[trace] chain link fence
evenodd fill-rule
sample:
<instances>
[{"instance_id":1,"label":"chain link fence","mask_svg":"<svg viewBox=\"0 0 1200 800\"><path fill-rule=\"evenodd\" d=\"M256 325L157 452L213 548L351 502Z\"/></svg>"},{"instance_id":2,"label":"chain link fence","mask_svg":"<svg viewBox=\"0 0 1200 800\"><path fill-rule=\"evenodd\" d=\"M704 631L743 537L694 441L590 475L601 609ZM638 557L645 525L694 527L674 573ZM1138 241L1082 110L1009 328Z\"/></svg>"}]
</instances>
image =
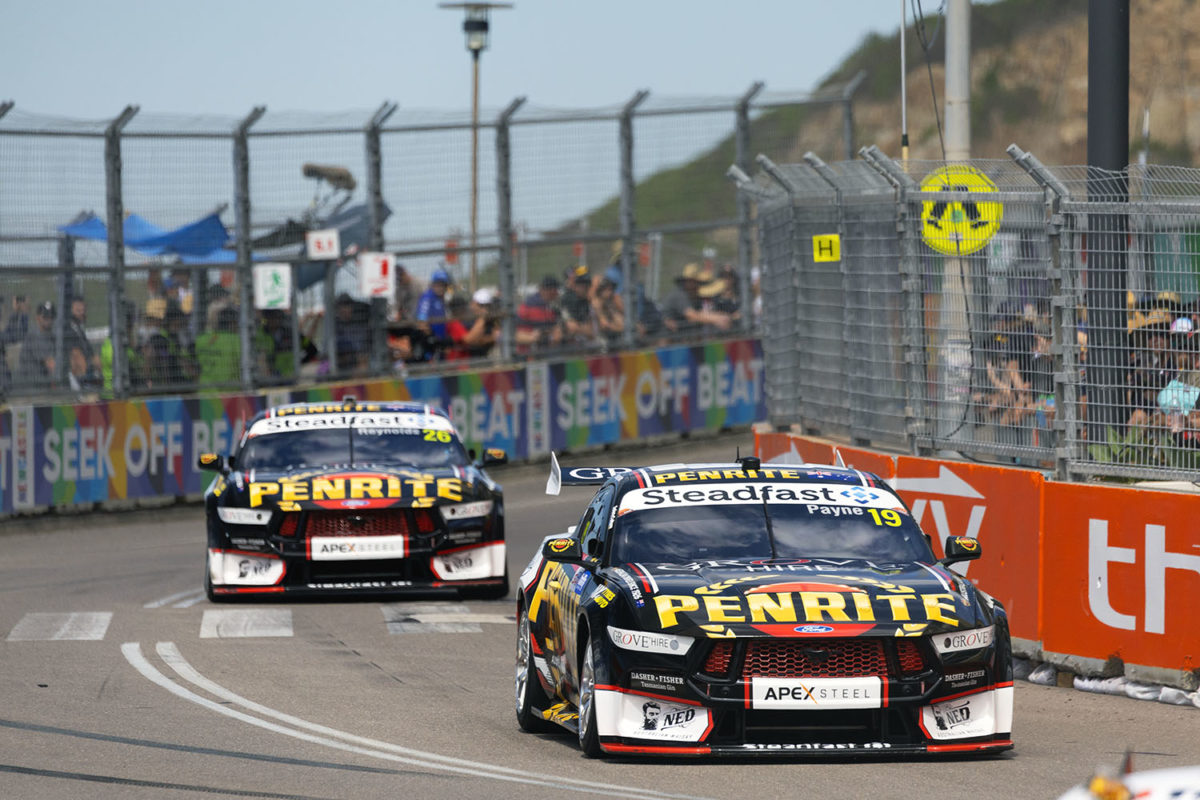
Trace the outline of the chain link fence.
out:
<instances>
[{"instance_id":1,"label":"chain link fence","mask_svg":"<svg viewBox=\"0 0 1200 800\"><path fill-rule=\"evenodd\" d=\"M641 91L620 107L574 110L539 108L518 97L504 109L479 113L407 111L389 103L359 117L270 112L258 107L242 118L144 114L132 105L112 120L86 121L44 116L0 103L0 342L0 391L13 400L85 399L264 387L315 381L415 373L552 355L621 349L753 331L752 231L749 207L722 177L730 160L749 170L751 146L794 149L794 130L786 123L809 107L840 106L846 125L845 152L852 153L852 100L861 79L815 94L765 94L757 83L739 98L658 98ZM704 296L691 295L684 305L726 310L677 329L664 312L687 264L702 264ZM552 315L584 317L581 325L530 340L530 319L549 305ZM367 276L379 277L375 253L389 254L396 290L374 289ZM417 301L440 269L449 273L448 291L421 309ZM336 230L337 248L316 252L317 245L306 237ZM580 296L574 273L585 266L589 284ZM550 277L561 286L529 302Z\"/></svg>"},{"instance_id":2,"label":"chain link fence","mask_svg":"<svg viewBox=\"0 0 1200 800\"><path fill-rule=\"evenodd\" d=\"M1066 480L1101 475L1143 479L1197 479L1200 461L1200 169L1139 165L1117 174L1083 167L1046 167L1014 144L1007 160L976 160L966 164L893 161L872 146L857 161L828 164L810 153L799 163L778 165L761 155L753 178L734 169L742 198L754 204L763 272L765 377L771 422L778 426L921 453L952 450L968 457L1041 467Z\"/></svg>"}]
</instances>

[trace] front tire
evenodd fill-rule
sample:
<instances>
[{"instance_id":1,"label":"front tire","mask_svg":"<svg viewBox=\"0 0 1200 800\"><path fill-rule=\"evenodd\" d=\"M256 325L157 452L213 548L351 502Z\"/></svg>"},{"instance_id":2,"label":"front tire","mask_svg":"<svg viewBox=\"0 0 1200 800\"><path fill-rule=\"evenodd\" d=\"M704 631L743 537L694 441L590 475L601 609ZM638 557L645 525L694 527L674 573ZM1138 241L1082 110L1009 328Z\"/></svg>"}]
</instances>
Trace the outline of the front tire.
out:
<instances>
[{"instance_id":1,"label":"front tire","mask_svg":"<svg viewBox=\"0 0 1200 800\"><path fill-rule=\"evenodd\" d=\"M516 714L519 727L524 731L533 733L546 732L552 729L552 724L542 717L537 708L547 705L544 692L542 691L533 661L530 624L526 610L522 603L519 613L516 649L515 678L515 696Z\"/></svg>"},{"instance_id":2,"label":"front tire","mask_svg":"<svg viewBox=\"0 0 1200 800\"><path fill-rule=\"evenodd\" d=\"M578 720L578 736L580 749L587 758L599 757L602 753L599 741L595 705L595 670L592 644L589 635L586 640L580 666Z\"/></svg>"}]
</instances>

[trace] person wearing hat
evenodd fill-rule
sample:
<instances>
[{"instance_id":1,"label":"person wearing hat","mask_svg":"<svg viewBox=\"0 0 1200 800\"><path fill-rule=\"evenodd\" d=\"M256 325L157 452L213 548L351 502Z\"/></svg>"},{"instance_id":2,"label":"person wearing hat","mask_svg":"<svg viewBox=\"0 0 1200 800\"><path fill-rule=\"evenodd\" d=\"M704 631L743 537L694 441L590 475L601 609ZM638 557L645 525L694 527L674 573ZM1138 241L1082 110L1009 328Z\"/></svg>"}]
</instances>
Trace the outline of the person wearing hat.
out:
<instances>
[{"instance_id":1,"label":"person wearing hat","mask_svg":"<svg viewBox=\"0 0 1200 800\"><path fill-rule=\"evenodd\" d=\"M611 346L620 341L624 333L624 314L616 292L616 284L607 277L602 277L598 282L593 293L592 304L592 312L600 335L605 343Z\"/></svg>"},{"instance_id":2,"label":"person wearing hat","mask_svg":"<svg viewBox=\"0 0 1200 800\"><path fill-rule=\"evenodd\" d=\"M416 319L423 324L429 333L437 340L445 340L447 336L446 328L447 316L445 298L452 281L448 271L443 268L439 268L431 275L429 285L425 292L420 296L417 307ZM428 357L433 358L432 350Z\"/></svg>"},{"instance_id":3,"label":"person wearing hat","mask_svg":"<svg viewBox=\"0 0 1200 800\"><path fill-rule=\"evenodd\" d=\"M704 310L699 292L701 287L712 280L711 272L702 269L699 264L693 262L686 265L683 271L676 279L676 285L666 299L663 306L664 325L674 337L681 338L698 335L704 332L706 325L716 331L728 331L732 325L729 315L713 310Z\"/></svg>"},{"instance_id":4,"label":"person wearing hat","mask_svg":"<svg viewBox=\"0 0 1200 800\"><path fill-rule=\"evenodd\" d=\"M19 389L47 390L53 387L56 375L54 324L56 316L56 310L53 302L45 301L38 306L35 313L35 321L26 334L18 359L15 387Z\"/></svg>"},{"instance_id":5,"label":"person wearing hat","mask_svg":"<svg viewBox=\"0 0 1200 800\"><path fill-rule=\"evenodd\" d=\"M471 310L474 316L468 328L464 341L470 357L487 357L498 339L500 318L498 306L499 296L495 289L488 287L482 287L476 291L472 297Z\"/></svg>"},{"instance_id":6,"label":"person wearing hat","mask_svg":"<svg viewBox=\"0 0 1200 800\"><path fill-rule=\"evenodd\" d=\"M563 335L561 313L558 307L560 281L552 275L547 275L541 279L538 289L527 297L518 307L515 336L518 352L528 353L534 348L541 348L561 344Z\"/></svg>"},{"instance_id":7,"label":"person wearing hat","mask_svg":"<svg viewBox=\"0 0 1200 800\"><path fill-rule=\"evenodd\" d=\"M596 328L591 306L592 278L586 266L581 265L568 270L566 288L561 299L565 340L574 344L590 344L596 341Z\"/></svg>"}]
</instances>

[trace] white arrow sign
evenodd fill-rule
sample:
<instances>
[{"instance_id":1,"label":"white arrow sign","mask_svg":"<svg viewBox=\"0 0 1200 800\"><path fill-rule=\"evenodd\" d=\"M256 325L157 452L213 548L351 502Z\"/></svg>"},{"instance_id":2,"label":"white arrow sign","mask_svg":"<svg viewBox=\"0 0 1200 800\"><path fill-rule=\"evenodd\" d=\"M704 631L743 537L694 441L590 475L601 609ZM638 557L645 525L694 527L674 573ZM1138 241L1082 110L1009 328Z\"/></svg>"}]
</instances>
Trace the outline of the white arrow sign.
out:
<instances>
[{"instance_id":1,"label":"white arrow sign","mask_svg":"<svg viewBox=\"0 0 1200 800\"><path fill-rule=\"evenodd\" d=\"M983 495L945 466L941 464L938 477L934 478L893 478L887 482L897 491L907 491L926 494L983 499Z\"/></svg>"}]
</instances>

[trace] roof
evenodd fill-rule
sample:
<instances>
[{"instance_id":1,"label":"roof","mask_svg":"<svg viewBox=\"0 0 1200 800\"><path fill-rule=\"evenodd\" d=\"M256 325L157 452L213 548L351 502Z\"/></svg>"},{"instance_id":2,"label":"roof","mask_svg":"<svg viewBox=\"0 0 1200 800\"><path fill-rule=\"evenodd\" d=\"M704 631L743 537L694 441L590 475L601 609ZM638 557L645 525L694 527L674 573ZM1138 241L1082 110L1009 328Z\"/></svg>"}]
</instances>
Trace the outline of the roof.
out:
<instances>
[{"instance_id":1,"label":"roof","mask_svg":"<svg viewBox=\"0 0 1200 800\"><path fill-rule=\"evenodd\" d=\"M622 489L633 487L689 485L706 482L759 482L763 481L784 482L857 484L868 486L880 486L885 484L877 476L851 468L827 465L796 464L774 464L769 462L753 469L747 469L737 463L686 463L659 465L635 469L620 476L619 483Z\"/></svg>"},{"instance_id":2,"label":"roof","mask_svg":"<svg viewBox=\"0 0 1200 800\"><path fill-rule=\"evenodd\" d=\"M347 397L339 401L296 403L278 405L266 410L263 415L269 417L273 416L277 417L296 415L356 412L384 412L432 414L448 418L448 414L440 407L418 402L392 401L369 401L360 403L355 398Z\"/></svg>"}]
</instances>

